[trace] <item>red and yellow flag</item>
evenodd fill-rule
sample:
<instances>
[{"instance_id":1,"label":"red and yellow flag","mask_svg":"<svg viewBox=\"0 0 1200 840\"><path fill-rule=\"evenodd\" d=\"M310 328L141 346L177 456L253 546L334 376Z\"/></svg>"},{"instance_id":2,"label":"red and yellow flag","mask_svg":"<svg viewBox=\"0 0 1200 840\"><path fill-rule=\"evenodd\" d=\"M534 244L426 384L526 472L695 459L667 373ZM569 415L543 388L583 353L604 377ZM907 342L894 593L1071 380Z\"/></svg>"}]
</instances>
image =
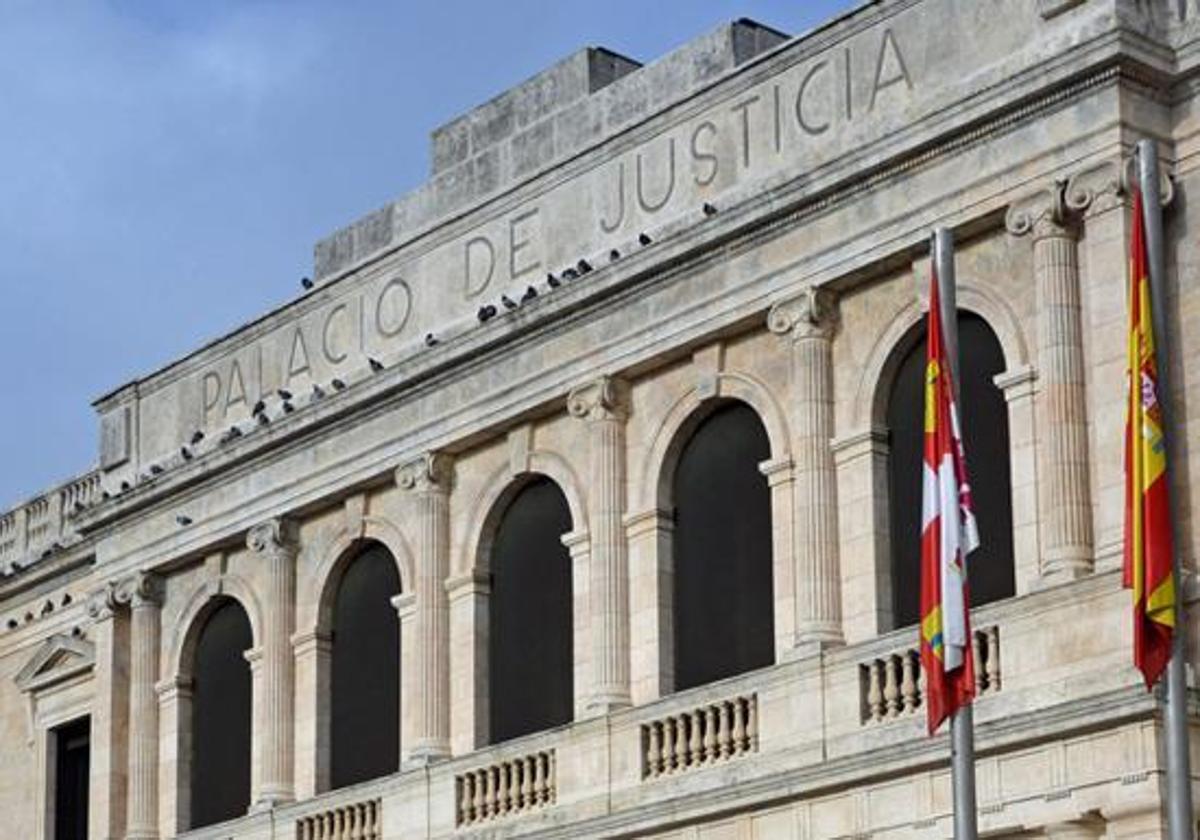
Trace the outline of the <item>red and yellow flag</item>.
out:
<instances>
[{"instance_id":1,"label":"red and yellow flag","mask_svg":"<svg viewBox=\"0 0 1200 840\"><path fill-rule=\"evenodd\" d=\"M979 544L951 375L939 310L938 280L935 267L930 295L925 390L921 572L921 599L920 654L926 678L926 705L929 734L933 735L944 720L974 697L974 673L968 608L969 600L965 558Z\"/></svg>"},{"instance_id":2,"label":"red and yellow flag","mask_svg":"<svg viewBox=\"0 0 1200 840\"><path fill-rule=\"evenodd\" d=\"M1148 689L1159 679L1169 659L1176 612L1176 598L1163 425L1151 313L1152 307L1141 191L1133 189L1134 217L1130 249L1129 314L1125 451L1125 494L1124 585L1133 590L1134 663L1142 672Z\"/></svg>"}]
</instances>

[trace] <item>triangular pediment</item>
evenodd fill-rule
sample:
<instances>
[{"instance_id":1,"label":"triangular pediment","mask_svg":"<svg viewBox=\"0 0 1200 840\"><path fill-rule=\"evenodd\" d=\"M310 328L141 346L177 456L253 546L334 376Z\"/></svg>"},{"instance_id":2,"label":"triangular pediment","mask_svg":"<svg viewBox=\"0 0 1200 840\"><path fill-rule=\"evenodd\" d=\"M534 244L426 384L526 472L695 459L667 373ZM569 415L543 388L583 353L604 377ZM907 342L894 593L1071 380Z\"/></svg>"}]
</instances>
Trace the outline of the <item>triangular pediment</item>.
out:
<instances>
[{"instance_id":1,"label":"triangular pediment","mask_svg":"<svg viewBox=\"0 0 1200 840\"><path fill-rule=\"evenodd\" d=\"M94 645L80 635L55 634L40 646L13 680L23 692L33 692L91 670L95 659Z\"/></svg>"}]
</instances>

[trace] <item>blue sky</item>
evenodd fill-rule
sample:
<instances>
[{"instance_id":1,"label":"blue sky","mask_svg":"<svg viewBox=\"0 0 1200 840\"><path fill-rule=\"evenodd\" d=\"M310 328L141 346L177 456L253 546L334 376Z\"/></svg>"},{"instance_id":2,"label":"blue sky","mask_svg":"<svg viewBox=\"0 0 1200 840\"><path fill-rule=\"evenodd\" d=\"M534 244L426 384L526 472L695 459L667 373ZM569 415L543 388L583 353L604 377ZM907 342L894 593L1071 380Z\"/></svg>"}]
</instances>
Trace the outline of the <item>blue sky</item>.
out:
<instances>
[{"instance_id":1,"label":"blue sky","mask_svg":"<svg viewBox=\"0 0 1200 840\"><path fill-rule=\"evenodd\" d=\"M848 0L816 0L535 2L244 0L91 0L4 0L0 8L0 332L5 387L0 392L0 510L87 468L95 461L97 429L90 400L155 368L297 294L298 279L309 272L315 240L419 184L427 172L429 130L587 44L608 47L644 63L725 21L747 16L796 35L857 4Z\"/></svg>"}]
</instances>

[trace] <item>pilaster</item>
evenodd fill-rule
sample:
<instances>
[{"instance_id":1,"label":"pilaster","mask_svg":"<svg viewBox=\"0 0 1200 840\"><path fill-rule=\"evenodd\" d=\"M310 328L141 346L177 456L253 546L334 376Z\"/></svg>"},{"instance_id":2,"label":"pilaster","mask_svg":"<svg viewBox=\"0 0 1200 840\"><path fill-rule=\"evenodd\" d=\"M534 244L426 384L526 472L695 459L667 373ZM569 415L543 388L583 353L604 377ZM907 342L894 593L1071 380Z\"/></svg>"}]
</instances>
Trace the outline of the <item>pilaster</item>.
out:
<instances>
[{"instance_id":1,"label":"pilaster","mask_svg":"<svg viewBox=\"0 0 1200 840\"><path fill-rule=\"evenodd\" d=\"M625 426L629 410L628 387L622 380L605 376L577 388L570 393L567 402L569 414L587 424L589 444L590 505L589 612L591 631L591 683L587 707L594 712L604 712L631 704L628 574L628 560L622 522L625 509Z\"/></svg>"},{"instance_id":2,"label":"pilaster","mask_svg":"<svg viewBox=\"0 0 1200 840\"><path fill-rule=\"evenodd\" d=\"M795 645L801 649L843 643L840 585L837 482L832 447L834 420L832 361L832 340L836 322L836 298L826 290L808 288L795 297L772 306L767 318L770 331L791 340L793 393L795 401L794 479L795 589L796 594Z\"/></svg>"},{"instance_id":3,"label":"pilaster","mask_svg":"<svg viewBox=\"0 0 1200 840\"><path fill-rule=\"evenodd\" d=\"M291 640L295 623L295 559L297 550L295 525L288 519L272 519L252 528L247 535L247 547L266 564L267 594L264 605L261 669L262 698L260 703L262 731L259 764L259 790L256 808L272 807L294 800L294 717L295 671Z\"/></svg>"},{"instance_id":4,"label":"pilaster","mask_svg":"<svg viewBox=\"0 0 1200 840\"><path fill-rule=\"evenodd\" d=\"M120 582L115 591L116 602L129 605L131 613L130 646L128 746L129 751L127 801L127 840L153 840L158 837L158 782L159 712L156 688L159 678L160 632L163 582L156 574L139 573Z\"/></svg>"},{"instance_id":5,"label":"pilaster","mask_svg":"<svg viewBox=\"0 0 1200 840\"><path fill-rule=\"evenodd\" d=\"M92 624L91 636L95 647L95 696L93 708L89 792L88 836L97 840L118 840L124 836L127 798L129 679L129 619L127 611L119 608L115 586L110 583L88 596L87 611Z\"/></svg>"},{"instance_id":6,"label":"pilaster","mask_svg":"<svg viewBox=\"0 0 1200 840\"><path fill-rule=\"evenodd\" d=\"M416 606L413 647L416 684L402 690L406 696L403 704L414 709L414 740L406 755L409 762L424 763L448 757L450 753L450 662L450 615L445 583L449 573L450 553L450 493L453 482L453 461L443 453L427 453L397 469L396 484L412 495L417 506ZM407 644L407 637L402 635L402 644Z\"/></svg>"},{"instance_id":7,"label":"pilaster","mask_svg":"<svg viewBox=\"0 0 1200 840\"><path fill-rule=\"evenodd\" d=\"M1050 581L1076 578L1091 572L1094 559L1082 310L1076 242L1077 230L1068 217L1063 182L1058 182L1010 206L1005 223L1012 236L1032 236L1037 307L1037 346L1038 384L1035 403L1040 437L1038 471L1044 492L1039 493L1042 513L1041 578Z\"/></svg>"}]
</instances>

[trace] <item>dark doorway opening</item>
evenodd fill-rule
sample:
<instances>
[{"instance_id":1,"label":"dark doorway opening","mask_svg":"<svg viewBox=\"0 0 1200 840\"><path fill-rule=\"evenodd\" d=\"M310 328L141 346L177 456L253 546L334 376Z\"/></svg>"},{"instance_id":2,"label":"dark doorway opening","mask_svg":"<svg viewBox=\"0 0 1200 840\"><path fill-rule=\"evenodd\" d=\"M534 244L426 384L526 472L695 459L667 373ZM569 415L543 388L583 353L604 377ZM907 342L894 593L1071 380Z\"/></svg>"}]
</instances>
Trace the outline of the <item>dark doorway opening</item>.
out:
<instances>
[{"instance_id":1,"label":"dark doorway opening","mask_svg":"<svg viewBox=\"0 0 1200 840\"><path fill-rule=\"evenodd\" d=\"M993 331L979 315L959 311L960 374L960 410L969 477L981 543L967 562L971 604L977 606L1012 596L1015 592L1013 553L1008 410L1004 396L992 378L1005 370L1003 351ZM923 326L898 367L888 404L887 419L890 434L889 489L894 627L914 626L919 621L921 512L924 433L924 376L927 332Z\"/></svg>"},{"instance_id":2,"label":"dark doorway opening","mask_svg":"<svg viewBox=\"0 0 1200 840\"><path fill-rule=\"evenodd\" d=\"M673 540L674 577L675 688L680 691L774 663L774 642L771 516L770 489L758 466L770 457L770 443L757 413L742 402L729 402L716 409L697 427L683 447L674 473L675 526Z\"/></svg>"},{"instance_id":3,"label":"dark doorway opening","mask_svg":"<svg viewBox=\"0 0 1200 840\"><path fill-rule=\"evenodd\" d=\"M54 840L87 840L90 757L90 718L85 717L52 729L54 749Z\"/></svg>"},{"instance_id":4,"label":"dark doorway opening","mask_svg":"<svg viewBox=\"0 0 1200 840\"><path fill-rule=\"evenodd\" d=\"M221 598L210 612L196 642L194 669L192 740L193 763L190 775L191 799L191 827L196 828L239 817L247 813L250 802L251 756L251 704L252 690L250 666L244 654L253 644L251 625L242 606L231 598Z\"/></svg>"},{"instance_id":5,"label":"dark doorway opening","mask_svg":"<svg viewBox=\"0 0 1200 840\"><path fill-rule=\"evenodd\" d=\"M400 659L400 630L398 616L391 599L400 593L400 581L393 555L380 543L370 543L350 562L341 578L336 595L332 631L331 786L337 788L394 773L399 769Z\"/></svg>"},{"instance_id":6,"label":"dark doorway opening","mask_svg":"<svg viewBox=\"0 0 1200 840\"><path fill-rule=\"evenodd\" d=\"M505 509L494 537L490 558L492 590L489 606L489 709L490 739L495 743L563 724L573 719L573 644L571 558L560 538L573 527L568 503L558 485L546 478L535 478L523 486Z\"/></svg>"}]
</instances>

